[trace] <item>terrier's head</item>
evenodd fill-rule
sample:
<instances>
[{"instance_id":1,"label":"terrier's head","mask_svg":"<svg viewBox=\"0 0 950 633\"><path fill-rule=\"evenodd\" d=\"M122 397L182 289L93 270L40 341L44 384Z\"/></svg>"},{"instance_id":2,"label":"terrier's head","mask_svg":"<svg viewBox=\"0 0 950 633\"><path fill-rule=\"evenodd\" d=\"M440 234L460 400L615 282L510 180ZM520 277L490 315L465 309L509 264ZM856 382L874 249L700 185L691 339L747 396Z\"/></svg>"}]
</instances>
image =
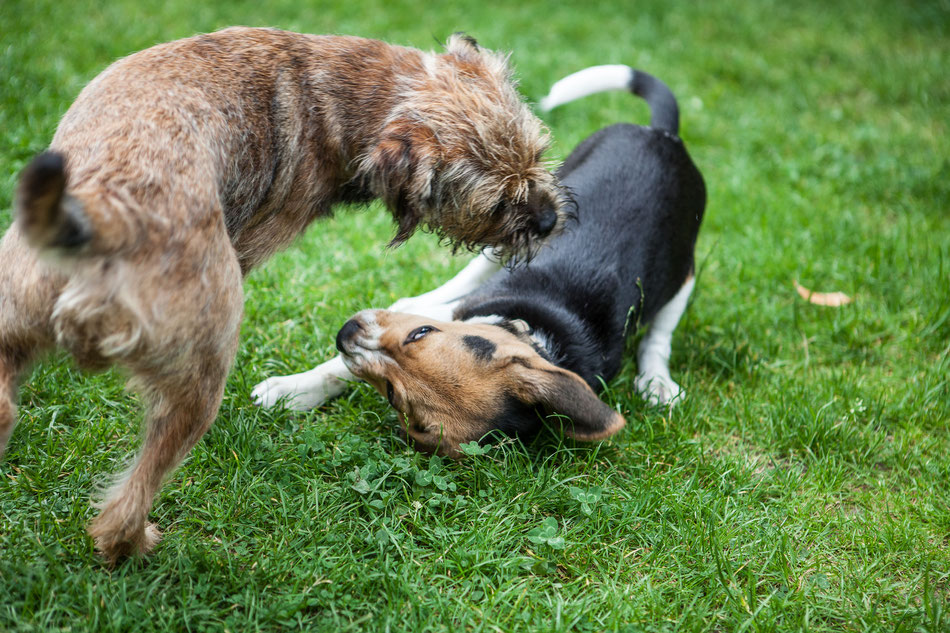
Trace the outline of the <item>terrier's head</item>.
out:
<instances>
[{"instance_id":1,"label":"terrier's head","mask_svg":"<svg viewBox=\"0 0 950 633\"><path fill-rule=\"evenodd\" d=\"M595 440L609 437L626 425L623 417L601 401L586 382L576 374L545 361L532 344L526 324L520 321L502 321L497 324L435 321L414 315L377 310L364 310L348 321L337 335L337 346L349 370L385 395L400 415L401 428L419 450L457 457L460 443L480 440L494 429L509 435L531 433L542 425L536 409L560 415L564 433L579 440Z\"/></svg>"},{"instance_id":2,"label":"terrier's head","mask_svg":"<svg viewBox=\"0 0 950 633\"><path fill-rule=\"evenodd\" d=\"M397 244L408 238L418 226L433 231L456 246L474 250L490 245L504 258L530 259L544 239L562 228L568 216L566 194L542 160L550 139L517 91L505 57L479 47L474 39L458 33L449 38L445 53L424 57L424 70L408 82L400 105L393 111L376 146L366 155L360 168L375 183L377 192L393 211L399 229L392 243Z\"/></svg>"}]
</instances>

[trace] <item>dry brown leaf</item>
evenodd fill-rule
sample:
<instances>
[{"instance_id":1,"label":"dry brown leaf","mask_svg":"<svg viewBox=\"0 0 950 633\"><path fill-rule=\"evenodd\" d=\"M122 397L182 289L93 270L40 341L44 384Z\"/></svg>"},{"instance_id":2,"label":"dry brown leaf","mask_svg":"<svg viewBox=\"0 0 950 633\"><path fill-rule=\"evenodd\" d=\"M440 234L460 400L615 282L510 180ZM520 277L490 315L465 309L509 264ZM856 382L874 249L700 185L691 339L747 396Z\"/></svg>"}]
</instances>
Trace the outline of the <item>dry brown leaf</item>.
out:
<instances>
[{"instance_id":1,"label":"dry brown leaf","mask_svg":"<svg viewBox=\"0 0 950 633\"><path fill-rule=\"evenodd\" d=\"M796 279L793 282L798 293L801 297L812 304L824 306L837 307L850 303L854 300L847 295L841 292L825 293L814 292L800 285Z\"/></svg>"}]
</instances>

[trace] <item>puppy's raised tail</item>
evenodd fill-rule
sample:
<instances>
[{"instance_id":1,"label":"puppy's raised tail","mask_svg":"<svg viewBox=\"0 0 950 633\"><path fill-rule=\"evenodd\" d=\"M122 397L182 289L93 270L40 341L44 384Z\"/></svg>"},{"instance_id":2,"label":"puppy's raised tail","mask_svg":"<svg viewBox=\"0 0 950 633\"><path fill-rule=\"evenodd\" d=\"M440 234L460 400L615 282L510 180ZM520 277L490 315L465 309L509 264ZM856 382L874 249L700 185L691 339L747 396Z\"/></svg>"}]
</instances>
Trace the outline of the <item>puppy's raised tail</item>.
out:
<instances>
[{"instance_id":1,"label":"puppy's raised tail","mask_svg":"<svg viewBox=\"0 0 950 633\"><path fill-rule=\"evenodd\" d=\"M22 171L15 195L14 208L15 218L28 243L35 248L42 250L54 249L64 252L76 252L93 239L89 217L84 212L80 201L66 193L67 177L65 157L59 153L48 151L37 155Z\"/></svg>"},{"instance_id":2,"label":"puppy's raised tail","mask_svg":"<svg viewBox=\"0 0 950 633\"><path fill-rule=\"evenodd\" d=\"M548 111L558 106L595 93L616 90L627 90L643 98L649 105L651 112L651 127L677 134L679 117L677 102L671 90L661 81L648 73L623 65L601 65L587 68L567 76L553 84L548 95L540 101L539 106L544 111Z\"/></svg>"}]
</instances>

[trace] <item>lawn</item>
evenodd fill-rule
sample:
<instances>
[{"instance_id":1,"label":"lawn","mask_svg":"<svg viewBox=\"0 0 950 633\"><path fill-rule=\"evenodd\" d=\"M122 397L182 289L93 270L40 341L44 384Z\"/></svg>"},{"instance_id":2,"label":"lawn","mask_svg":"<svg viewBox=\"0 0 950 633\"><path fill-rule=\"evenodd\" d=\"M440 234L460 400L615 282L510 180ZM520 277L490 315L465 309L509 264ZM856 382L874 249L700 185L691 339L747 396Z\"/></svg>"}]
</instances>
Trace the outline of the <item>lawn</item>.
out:
<instances>
[{"instance_id":1,"label":"lawn","mask_svg":"<svg viewBox=\"0 0 950 633\"><path fill-rule=\"evenodd\" d=\"M368 386L307 415L256 409L248 396L253 385L269 375L301 371L333 355L333 335L350 314L432 288L465 264L425 235L394 251L384 248L394 229L381 208L337 213L250 276L240 351L217 423L162 489L151 514L165 537L152 556L109 569L95 555L83 527L94 514L87 499L106 476L122 467L138 444L139 407L117 371L85 376L60 354L38 365L20 391L21 415L0 469L0 631L360 631L948 631L950 622L950 3L934 2L709 2L409 3L402 0L258 2L4 0L0 8L0 229L9 225L12 193L20 168L47 145L61 116L83 85L114 59L156 43L234 24L363 35L430 49L454 30L467 30L486 46L510 51L525 95L535 101L562 75L598 63L629 63L665 79L681 101L682 135L708 183L709 203L698 246L698 286L674 342L671 371L689 397L672 411L647 407L633 391L634 355L603 397L627 416L628 428L604 444L572 444L548 432L531 443L505 442L457 463L416 455L395 434L395 415ZM555 139L553 157L562 158L587 134L616 121L646 122L646 107L627 94L586 98L544 117ZM795 292L794 281L817 291L845 291L855 302L838 308L810 305Z\"/></svg>"}]
</instances>

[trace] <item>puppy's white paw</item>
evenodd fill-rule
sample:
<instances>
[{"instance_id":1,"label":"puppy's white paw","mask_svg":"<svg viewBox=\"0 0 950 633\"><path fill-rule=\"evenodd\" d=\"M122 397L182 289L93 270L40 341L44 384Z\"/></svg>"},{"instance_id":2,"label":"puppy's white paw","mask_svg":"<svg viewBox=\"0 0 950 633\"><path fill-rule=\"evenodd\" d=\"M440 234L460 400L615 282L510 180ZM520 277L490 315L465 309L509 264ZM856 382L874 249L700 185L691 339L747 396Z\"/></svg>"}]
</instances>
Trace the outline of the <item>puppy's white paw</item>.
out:
<instances>
[{"instance_id":1,"label":"puppy's white paw","mask_svg":"<svg viewBox=\"0 0 950 633\"><path fill-rule=\"evenodd\" d=\"M655 405L673 405L676 401L685 397L685 391L675 382L670 377L659 374L654 374L642 373L637 376L635 384L638 391L645 400Z\"/></svg>"},{"instance_id":2,"label":"puppy's white paw","mask_svg":"<svg viewBox=\"0 0 950 633\"><path fill-rule=\"evenodd\" d=\"M289 376L278 376L269 378L255 386L251 394L253 402L258 406L266 408L271 408L281 403L288 409L295 411L306 411L321 405L329 398L325 388L311 380L301 379L303 373Z\"/></svg>"}]
</instances>

